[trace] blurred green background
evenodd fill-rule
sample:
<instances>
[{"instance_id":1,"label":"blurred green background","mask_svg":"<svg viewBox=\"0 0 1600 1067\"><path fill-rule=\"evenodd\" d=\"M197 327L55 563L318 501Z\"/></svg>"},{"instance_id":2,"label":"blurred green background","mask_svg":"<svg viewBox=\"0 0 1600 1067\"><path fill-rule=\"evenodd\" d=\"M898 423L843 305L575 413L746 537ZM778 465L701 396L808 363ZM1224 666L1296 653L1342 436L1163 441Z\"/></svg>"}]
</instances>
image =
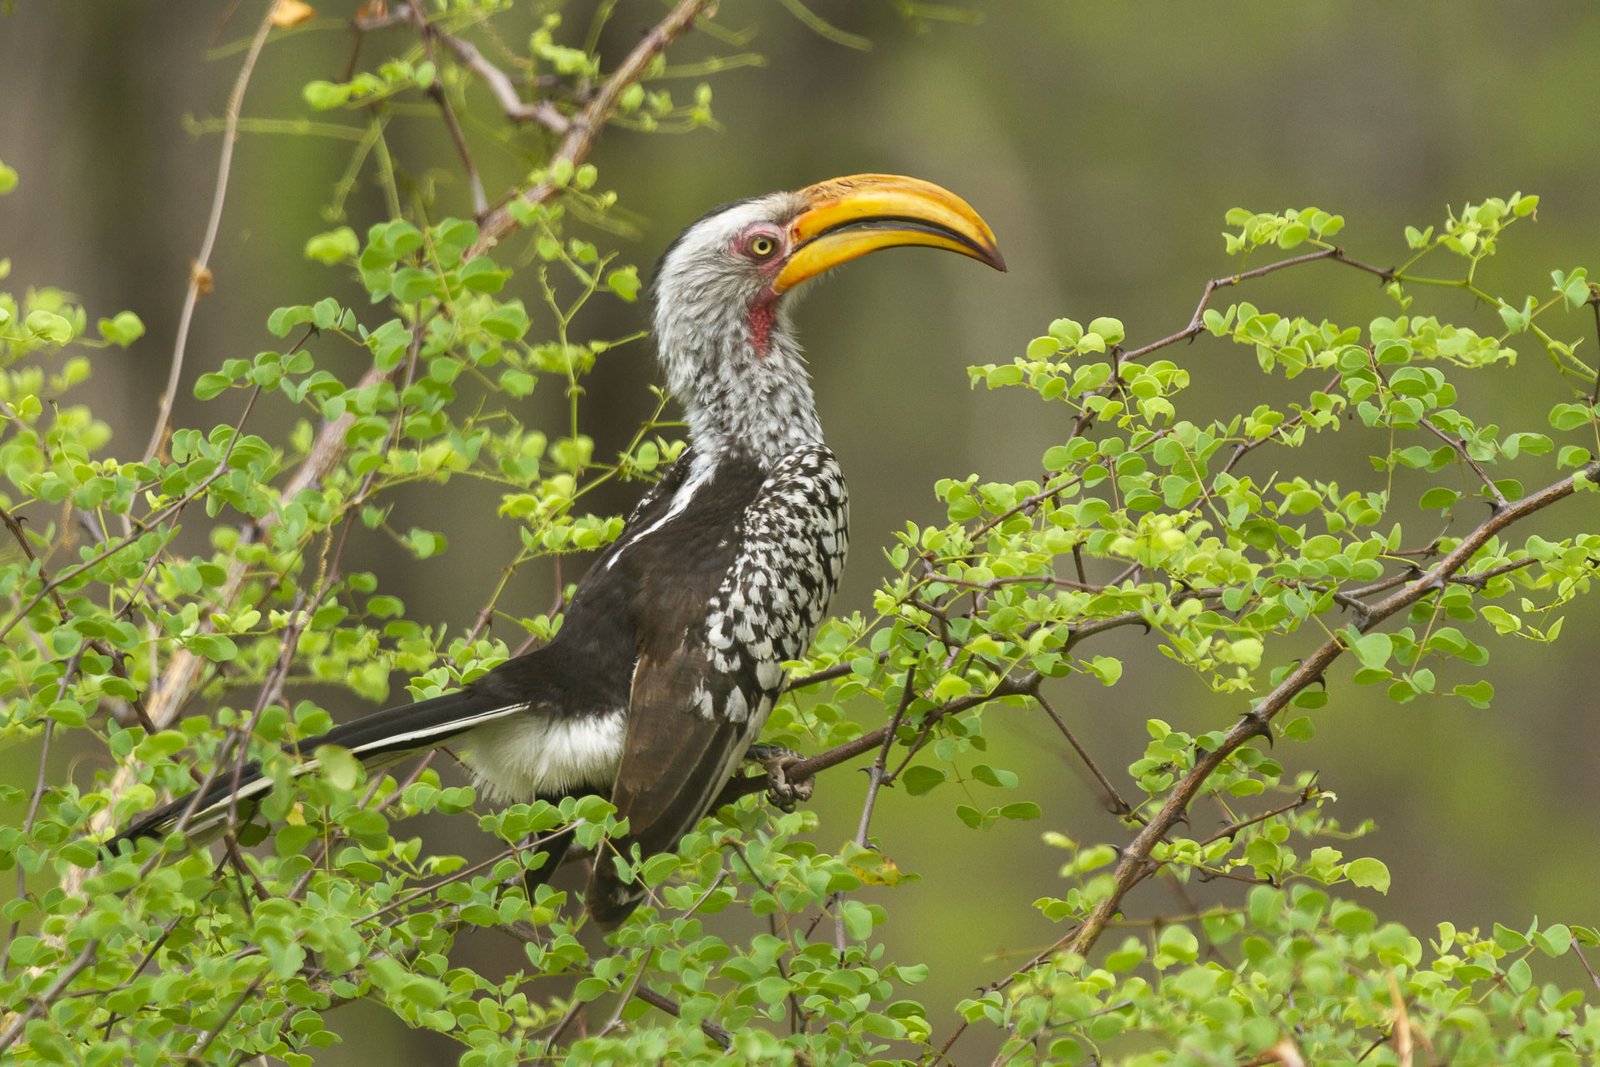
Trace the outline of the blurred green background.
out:
<instances>
[{"instance_id":1,"label":"blurred green background","mask_svg":"<svg viewBox=\"0 0 1600 1067\"><path fill-rule=\"evenodd\" d=\"M1521 190L1542 195L1537 226L1519 226L1479 280L1509 297L1546 290L1549 269L1600 268L1600 7L1587 0L1526 5L1352 2L1119 4L1037 0L961 4L979 23L908 22L889 0L814 0L812 10L873 45L859 52L809 32L774 0L724 0L719 25L760 31L748 48L765 60L712 78L719 131L660 137L610 130L593 159L642 228L613 242L644 269L679 228L715 202L867 169L917 174L959 190L994 224L1012 270L1003 277L956 258L898 253L855 266L811 297L800 316L826 428L852 482L854 553L838 610L863 608L886 569L879 551L903 520L940 517L929 487L941 475L1027 478L1065 427L1065 409L967 388L967 364L1009 360L1054 317L1119 316L1135 345L1184 327L1205 280L1239 268L1222 254L1222 213L1314 205L1346 215L1349 253L1380 265L1405 258L1402 226L1437 224L1448 205ZM98 354L90 398L124 454L142 450L166 370L187 271L203 231L219 144L185 123L220 117L248 35L263 6L20 0L0 24L0 158L21 172L21 189L0 202L0 256L13 260L12 286L63 284L96 315L131 307L150 330L131 350ZM1278 746L1290 770L1318 769L1347 826L1371 817L1381 829L1352 850L1379 856L1395 876L1389 899L1365 901L1425 936L1435 921L1600 923L1600 728L1593 693L1600 610L1574 609L1556 646L1491 641L1494 711L1437 699L1400 707L1334 673L1314 744ZM924 880L893 895L886 936L894 951L935 965L923 996L941 1035L953 1024L945 1007L1059 935L1029 905L1062 887L1038 833L1051 828L1085 841L1124 839L1052 729L1035 716L992 710L995 764L1017 768L1045 818L976 834L954 818L955 793L884 800L873 827L899 864ZM217 291L202 301L189 350L189 376L274 344L263 325L272 307L355 289L300 254L350 153L347 142L257 134L241 140L214 266ZM515 550L516 530L495 516L496 495L458 481L403 499L394 523L444 530L452 551L420 565L378 536L351 546L419 620L465 627ZM1198 732L1230 723L1244 705L1215 698L1135 631L1097 647L1129 665L1118 687L1060 686L1053 697L1105 768L1120 769L1142 752L1149 715ZM335 27L270 44L244 104L247 117L299 117L306 80L341 76L350 37ZM1322 263L1222 297L1358 324L1395 310L1368 278ZM590 425L606 455L648 410L655 373L647 344L608 353L591 382ZM1490 397L1534 432L1564 391L1542 354L1526 346L1518 366L1463 386L1464 410ZM1250 352L1204 341L1175 354L1194 373L1193 408L1211 413L1256 403ZM385 1014L355 1006L337 1024L352 1039L326 1063L454 1062L450 1042L414 1046ZM397 153L439 181L442 212L469 213L452 155L432 116L392 126ZM854 832L865 776L838 769L819 783L820 840L829 846ZM1305 463L1354 487L1375 482L1358 434L1320 441ZM664 8L652 0L623 0L604 47L613 61ZM640 327L644 309L609 301L583 324L597 337ZM1441 314L1495 333L1495 315L1449 293L1424 295ZM1551 519L1563 528L1600 522L1594 496L1566 502ZM1593 324L1573 315L1549 325L1593 361ZM491 196L521 173L513 156L482 152ZM0 752L5 781L32 781L36 748ZM672 53L674 63L743 51L698 35ZM516 965L513 943L480 933L462 951ZM518 590L530 614L548 603L550 574L526 574ZM358 232L382 209L368 182L347 205ZM182 400L178 423L211 425L235 411ZM1151 883L1129 900L1136 913L1175 907L1168 889ZM527 4L502 25L515 43L539 10ZM561 409L555 389L530 399L529 419ZM56 773L88 776L93 766L63 752ZM258 433L285 424L282 407L259 415ZM958 1062L982 1054L982 1040L963 1039ZM569 4L575 37L592 5ZM354 3L325 3L323 18L346 17ZM1217 812L1198 809L1194 828L1213 826ZM399 39L370 39L369 58ZM627 490L601 503L622 511Z\"/></svg>"}]
</instances>

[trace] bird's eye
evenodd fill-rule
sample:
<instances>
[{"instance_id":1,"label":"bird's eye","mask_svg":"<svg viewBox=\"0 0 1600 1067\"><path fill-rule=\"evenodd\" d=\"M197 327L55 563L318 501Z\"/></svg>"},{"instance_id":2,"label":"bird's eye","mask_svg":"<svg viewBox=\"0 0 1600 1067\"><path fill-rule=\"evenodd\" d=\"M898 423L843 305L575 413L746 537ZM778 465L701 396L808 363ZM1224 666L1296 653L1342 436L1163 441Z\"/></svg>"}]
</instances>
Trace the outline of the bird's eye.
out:
<instances>
[{"instance_id":1,"label":"bird's eye","mask_svg":"<svg viewBox=\"0 0 1600 1067\"><path fill-rule=\"evenodd\" d=\"M749 254L755 259L762 260L768 259L777 252L778 246L777 242L773 237L763 234L758 234L750 238L746 246Z\"/></svg>"}]
</instances>

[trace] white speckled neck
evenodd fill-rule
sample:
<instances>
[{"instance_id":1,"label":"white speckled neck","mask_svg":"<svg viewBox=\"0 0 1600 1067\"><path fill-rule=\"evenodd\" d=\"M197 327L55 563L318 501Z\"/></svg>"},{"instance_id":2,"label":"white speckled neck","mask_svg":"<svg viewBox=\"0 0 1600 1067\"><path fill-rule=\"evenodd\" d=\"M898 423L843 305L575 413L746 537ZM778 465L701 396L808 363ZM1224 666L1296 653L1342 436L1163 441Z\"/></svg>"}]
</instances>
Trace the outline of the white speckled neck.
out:
<instances>
[{"instance_id":1,"label":"white speckled neck","mask_svg":"<svg viewBox=\"0 0 1600 1067\"><path fill-rule=\"evenodd\" d=\"M803 357L788 314L787 298L778 300L764 352L751 334L750 307L763 288L752 288L750 275L722 263L729 240L753 219L774 217L785 205L776 197L765 197L738 206L693 226L663 260L656 292L655 337L668 388L684 407L691 443L707 463L728 452L744 452L768 467L800 446L822 441L822 433Z\"/></svg>"}]
</instances>

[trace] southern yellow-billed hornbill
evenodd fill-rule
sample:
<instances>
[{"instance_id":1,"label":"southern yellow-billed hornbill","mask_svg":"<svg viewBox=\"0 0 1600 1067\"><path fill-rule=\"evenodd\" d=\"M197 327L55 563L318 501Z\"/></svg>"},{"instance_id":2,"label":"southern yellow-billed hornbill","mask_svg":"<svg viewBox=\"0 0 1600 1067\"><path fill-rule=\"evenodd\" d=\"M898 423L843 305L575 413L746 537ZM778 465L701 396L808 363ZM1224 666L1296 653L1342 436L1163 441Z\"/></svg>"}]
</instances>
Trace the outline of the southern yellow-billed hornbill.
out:
<instances>
[{"instance_id":1,"label":"southern yellow-billed hornbill","mask_svg":"<svg viewBox=\"0 0 1600 1067\"><path fill-rule=\"evenodd\" d=\"M373 714L296 745L308 770L318 745L340 745L370 765L448 744L494 798L516 801L608 792L631 832L614 847L650 854L670 850L709 810L761 729L783 682L783 662L800 656L821 620L840 577L846 550L846 491L840 468L824 441L803 361L787 312L785 296L799 284L841 263L887 247L917 245L948 249L1004 269L991 230L964 201L935 184L900 176L858 175L719 207L689 227L664 253L655 282L655 338L669 389L685 409L690 447L631 513L624 530L579 583L557 636L546 646L507 662L458 692ZM189 831L219 826L234 806L234 773L225 768L202 797L181 797L127 827L120 839L164 835L189 811ZM596 862L585 903L596 922L612 926L634 910L641 891L622 881L613 862ZM238 779L237 800L248 801L272 788L251 763Z\"/></svg>"}]
</instances>

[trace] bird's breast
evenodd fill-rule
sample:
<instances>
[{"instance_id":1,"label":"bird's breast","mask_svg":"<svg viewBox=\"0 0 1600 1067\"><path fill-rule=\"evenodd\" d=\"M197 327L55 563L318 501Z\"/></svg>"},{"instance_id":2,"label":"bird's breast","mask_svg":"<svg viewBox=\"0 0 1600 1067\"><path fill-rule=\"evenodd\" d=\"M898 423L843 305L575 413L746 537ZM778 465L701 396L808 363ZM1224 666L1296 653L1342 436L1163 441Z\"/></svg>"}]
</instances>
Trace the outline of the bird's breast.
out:
<instances>
[{"instance_id":1,"label":"bird's breast","mask_svg":"<svg viewBox=\"0 0 1600 1067\"><path fill-rule=\"evenodd\" d=\"M828 608L842 573L847 546L848 506L844 480L832 453L822 445L810 445L792 452L775 465L742 518L734 561L711 601L706 618L706 642L717 670L749 678L750 697L774 696L782 680L781 663L802 656Z\"/></svg>"}]
</instances>

